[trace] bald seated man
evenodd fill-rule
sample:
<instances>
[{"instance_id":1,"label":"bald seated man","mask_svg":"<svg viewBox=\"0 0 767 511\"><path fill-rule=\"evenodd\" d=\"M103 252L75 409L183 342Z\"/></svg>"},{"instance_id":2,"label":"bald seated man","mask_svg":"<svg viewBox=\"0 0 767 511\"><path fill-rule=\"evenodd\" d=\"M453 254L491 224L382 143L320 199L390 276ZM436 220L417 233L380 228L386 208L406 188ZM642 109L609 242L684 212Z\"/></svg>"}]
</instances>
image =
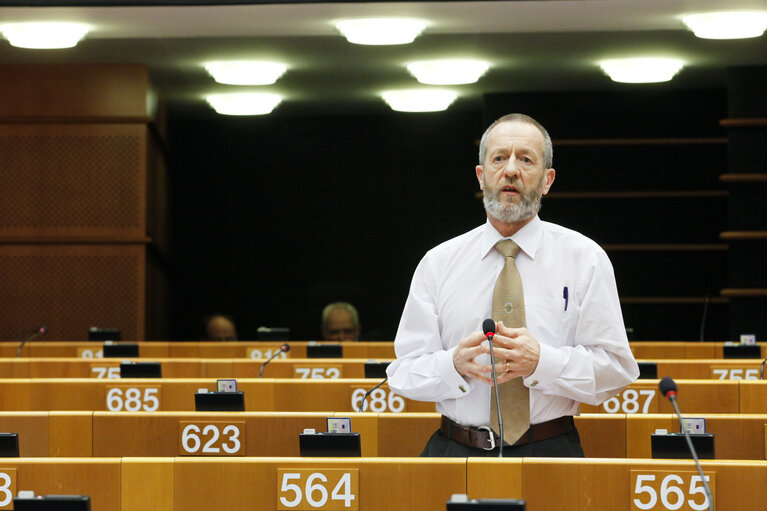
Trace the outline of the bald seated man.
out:
<instances>
[{"instance_id":1,"label":"bald seated man","mask_svg":"<svg viewBox=\"0 0 767 511\"><path fill-rule=\"evenodd\" d=\"M235 324L232 317L222 314L216 314L207 317L204 321L204 340L211 341L237 341L237 333Z\"/></svg>"},{"instance_id":2,"label":"bald seated man","mask_svg":"<svg viewBox=\"0 0 767 511\"><path fill-rule=\"evenodd\" d=\"M322 316L322 331L323 339L329 341L357 341L360 333L360 326L358 313L354 306L347 302L335 302L328 305L323 309Z\"/></svg>"}]
</instances>

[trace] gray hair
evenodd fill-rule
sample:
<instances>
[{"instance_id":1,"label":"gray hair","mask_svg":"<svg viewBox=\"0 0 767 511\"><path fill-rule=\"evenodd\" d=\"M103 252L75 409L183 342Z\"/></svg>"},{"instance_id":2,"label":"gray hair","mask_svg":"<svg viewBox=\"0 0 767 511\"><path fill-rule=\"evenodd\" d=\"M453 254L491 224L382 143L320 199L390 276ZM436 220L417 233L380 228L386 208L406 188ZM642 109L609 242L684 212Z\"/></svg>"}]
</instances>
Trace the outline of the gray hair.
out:
<instances>
[{"instance_id":1,"label":"gray hair","mask_svg":"<svg viewBox=\"0 0 767 511\"><path fill-rule=\"evenodd\" d=\"M520 122L532 125L540 131L544 139L544 169L553 168L553 145L550 137L547 131L538 121L527 115L519 113L512 113L503 116L495 121L487 128L482 136L479 147L479 165L484 165L485 156L487 145L487 140L492 129L498 125L505 122Z\"/></svg>"},{"instance_id":2,"label":"gray hair","mask_svg":"<svg viewBox=\"0 0 767 511\"><path fill-rule=\"evenodd\" d=\"M351 315L352 321L356 328L359 324L359 316L357 311L355 307L351 304L347 302L334 302L329 304L323 309L321 317L322 317L322 326L325 326L332 311L336 309L342 309L347 311Z\"/></svg>"}]
</instances>

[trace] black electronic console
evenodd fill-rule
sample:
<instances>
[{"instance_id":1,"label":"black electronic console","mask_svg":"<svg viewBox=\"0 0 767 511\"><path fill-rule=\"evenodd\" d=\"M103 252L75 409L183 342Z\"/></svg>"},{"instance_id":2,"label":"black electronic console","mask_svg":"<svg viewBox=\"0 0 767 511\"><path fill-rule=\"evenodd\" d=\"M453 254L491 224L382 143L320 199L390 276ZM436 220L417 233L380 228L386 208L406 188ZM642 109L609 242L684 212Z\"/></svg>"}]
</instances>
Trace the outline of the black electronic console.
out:
<instances>
[{"instance_id":1,"label":"black electronic console","mask_svg":"<svg viewBox=\"0 0 767 511\"><path fill-rule=\"evenodd\" d=\"M638 362L638 365L640 373L638 379L657 379L657 362Z\"/></svg>"},{"instance_id":2,"label":"black electronic console","mask_svg":"<svg viewBox=\"0 0 767 511\"><path fill-rule=\"evenodd\" d=\"M120 363L120 378L162 378L162 370L160 362L142 362L130 361Z\"/></svg>"},{"instance_id":3,"label":"black electronic console","mask_svg":"<svg viewBox=\"0 0 767 511\"><path fill-rule=\"evenodd\" d=\"M723 345L723 358L728 359L761 359L761 346L756 344L748 345L741 344L739 345Z\"/></svg>"},{"instance_id":4,"label":"black electronic console","mask_svg":"<svg viewBox=\"0 0 767 511\"><path fill-rule=\"evenodd\" d=\"M361 442L359 433L308 433L307 432L299 434L299 442L300 456L305 457L361 457Z\"/></svg>"},{"instance_id":5,"label":"black electronic console","mask_svg":"<svg viewBox=\"0 0 767 511\"><path fill-rule=\"evenodd\" d=\"M372 378L379 379L387 377L386 370L390 363L391 362L366 361L364 364L364 378Z\"/></svg>"},{"instance_id":6,"label":"black electronic console","mask_svg":"<svg viewBox=\"0 0 767 511\"><path fill-rule=\"evenodd\" d=\"M20 492L21 495L13 498L13 504L15 511L91 511L90 496L74 495L61 495L31 496L22 496L24 492Z\"/></svg>"},{"instance_id":7,"label":"black electronic console","mask_svg":"<svg viewBox=\"0 0 767 511\"><path fill-rule=\"evenodd\" d=\"M139 348L138 344L132 343L107 343L105 342L103 346L103 358L132 358L139 357Z\"/></svg>"},{"instance_id":8,"label":"black electronic console","mask_svg":"<svg viewBox=\"0 0 767 511\"><path fill-rule=\"evenodd\" d=\"M526 511L526 501L514 499L468 499L466 495L458 494L451 497L446 506L446 511Z\"/></svg>"},{"instance_id":9,"label":"black electronic console","mask_svg":"<svg viewBox=\"0 0 767 511\"><path fill-rule=\"evenodd\" d=\"M19 457L19 442L17 433L0 433L0 457Z\"/></svg>"},{"instance_id":10,"label":"black electronic console","mask_svg":"<svg viewBox=\"0 0 767 511\"><path fill-rule=\"evenodd\" d=\"M116 328L107 328L91 327L88 332L88 341L121 341L121 330Z\"/></svg>"},{"instance_id":11,"label":"black electronic console","mask_svg":"<svg viewBox=\"0 0 767 511\"><path fill-rule=\"evenodd\" d=\"M245 411L244 398L244 393L241 391L232 392L228 391L226 392L199 392L195 393L195 410L199 412L202 411Z\"/></svg>"},{"instance_id":12,"label":"black electronic console","mask_svg":"<svg viewBox=\"0 0 767 511\"><path fill-rule=\"evenodd\" d=\"M272 340L285 341L290 339L290 329L285 327L268 327L262 326L257 328L257 337L259 341Z\"/></svg>"},{"instance_id":13,"label":"black electronic console","mask_svg":"<svg viewBox=\"0 0 767 511\"><path fill-rule=\"evenodd\" d=\"M343 348L341 344L308 344L306 347L306 358L343 358Z\"/></svg>"},{"instance_id":14,"label":"black electronic console","mask_svg":"<svg viewBox=\"0 0 767 511\"><path fill-rule=\"evenodd\" d=\"M652 433L651 438L651 446L652 458L657 459L693 459L693 458L683 433L663 434ZM691 434L689 435L699 459L715 459L714 448L714 435L710 433L705 433L701 434Z\"/></svg>"}]
</instances>

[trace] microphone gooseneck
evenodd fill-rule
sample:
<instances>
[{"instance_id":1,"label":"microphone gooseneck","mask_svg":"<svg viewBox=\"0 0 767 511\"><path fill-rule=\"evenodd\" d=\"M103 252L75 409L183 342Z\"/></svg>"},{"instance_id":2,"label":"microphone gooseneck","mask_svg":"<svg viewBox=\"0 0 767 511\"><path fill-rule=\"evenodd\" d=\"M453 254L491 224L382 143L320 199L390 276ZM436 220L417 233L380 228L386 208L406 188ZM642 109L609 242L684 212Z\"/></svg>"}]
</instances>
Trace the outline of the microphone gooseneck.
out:
<instances>
[{"instance_id":1,"label":"microphone gooseneck","mask_svg":"<svg viewBox=\"0 0 767 511\"><path fill-rule=\"evenodd\" d=\"M282 353L285 353L291 350L289 344L286 343L281 345L279 349L272 354L261 366L259 372L259 378L261 378L264 370L265 366Z\"/></svg>"},{"instance_id":2,"label":"microphone gooseneck","mask_svg":"<svg viewBox=\"0 0 767 511\"><path fill-rule=\"evenodd\" d=\"M493 338L496 331L496 323L491 319L485 319L482 324L482 328L489 343L490 347L490 355L493 383L496 389L495 396L495 402L498 419L499 439L499 457L503 458L503 437L504 439L503 422L499 395L497 390L498 386L493 346Z\"/></svg>"},{"instance_id":3,"label":"microphone gooseneck","mask_svg":"<svg viewBox=\"0 0 767 511\"><path fill-rule=\"evenodd\" d=\"M695 449L688 431L684 424L683 419L676 401L677 388L673 379L669 377L663 377L659 384L659 388L664 397L667 397L672 404L679 421L681 429L685 437L689 449L692 455L702 482L709 505L709 510L714 511L714 504L710 488L706 480Z\"/></svg>"},{"instance_id":4,"label":"microphone gooseneck","mask_svg":"<svg viewBox=\"0 0 767 511\"><path fill-rule=\"evenodd\" d=\"M382 385L388 380L388 374L385 378L371 389L366 392L361 399L359 405L358 410L359 412L363 412L366 399L371 393L377 389Z\"/></svg>"},{"instance_id":5,"label":"microphone gooseneck","mask_svg":"<svg viewBox=\"0 0 767 511\"><path fill-rule=\"evenodd\" d=\"M17 348L16 356L18 359L21 355L21 351L24 345L29 342L47 333L47 326L44 325L39 328L35 330L33 334L22 341Z\"/></svg>"}]
</instances>

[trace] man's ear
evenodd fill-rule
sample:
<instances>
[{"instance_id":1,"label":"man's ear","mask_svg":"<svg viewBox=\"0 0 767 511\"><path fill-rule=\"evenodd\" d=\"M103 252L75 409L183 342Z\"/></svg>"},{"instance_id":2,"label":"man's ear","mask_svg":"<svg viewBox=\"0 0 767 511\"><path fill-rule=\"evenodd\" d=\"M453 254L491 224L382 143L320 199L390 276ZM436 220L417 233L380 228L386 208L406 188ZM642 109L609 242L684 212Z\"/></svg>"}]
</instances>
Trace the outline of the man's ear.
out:
<instances>
[{"instance_id":1,"label":"man's ear","mask_svg":"<svg viewBox=\"0 0 767 511\"><path fill-rule=\"evenodd\" d=\"M480 189L480 190L484 190L483 185L483 180L482 178L484 173L483 166L481 165L477 165L475 171L476 169L476 175L479 183Z\"/></svg>"},{"instance_id":2,"label":"man's ear","mask_svg":"<svg viewBox=\"0 0 767 511\"><path fill-rule=\"evenodd\" d=\"M555 169L551 168L544 171L544 185L542 191L542 195L546 195L549 191L555 179L555 175L556 173Z\"/></svg>"}]
</instances>

